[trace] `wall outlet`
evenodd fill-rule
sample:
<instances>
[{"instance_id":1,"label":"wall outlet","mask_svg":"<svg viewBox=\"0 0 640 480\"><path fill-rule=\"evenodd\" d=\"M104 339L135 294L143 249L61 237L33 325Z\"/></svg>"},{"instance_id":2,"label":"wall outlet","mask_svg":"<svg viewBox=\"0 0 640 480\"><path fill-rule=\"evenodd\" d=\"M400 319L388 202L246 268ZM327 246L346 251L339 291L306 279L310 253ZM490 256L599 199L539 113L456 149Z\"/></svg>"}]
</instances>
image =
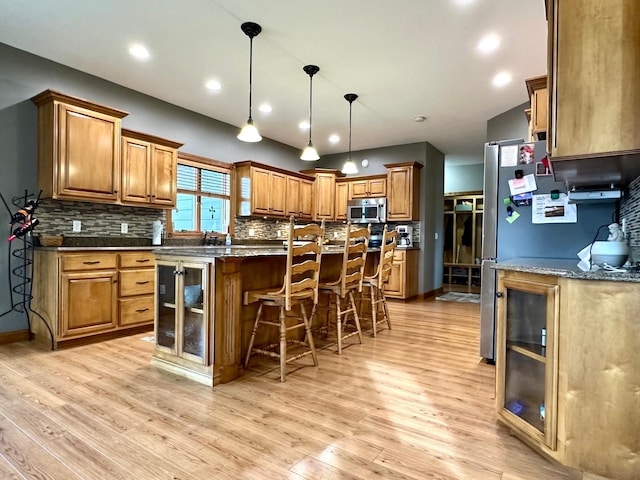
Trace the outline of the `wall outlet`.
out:
<instances>
[{"instance_id":1,"label":"wall outlet","mask_svg":"<svg viewBox=\"0 0 640 480\"><path fill-rule=\"evenodd\" d=\"M121 233L125 234L128 233L128 224L126 223L121 223Z\"/></svg>"},{"instance_id":2,"label":"wall outlet","mask_svg":"<svg viewBox=\"0 0 640 480\"><path fill-rule=\"evenodd\" d=\"M255 235L255 229L251 228L249 230L249 235L250 237L254 237Z\"/></svg>"},{"instance_id":3,"label":"wall outlet","mask_svg":"<svg viewBox=\"0 0 640 480\"><path fill-rule=\"evenodd\" d=\"M434 237L435 240L438 240L439 236L438 232L435 232Z\"/></svg>"},{"instance_id":4,"label":"wall outlet","mask_svg":"<svg viewBox=\"0 0 640 480\"><path fill-rule=\"evenodd\" d=\"M74 220L73 223L72 231L75 232L81 232L82 228L82 224L81 221L77 220Z\"/></svg>"},{"instance_id":5,"label":"wall outlet","mask_svg":"<svg viewBox=\"0 0 640 480\"><path fill-rule=\"evenodd\" d=\"M333 235L334 239L337 239L339 236L338 232L333 232Z\"/></svg>"},{"instance_id":6,"label":"wall outlet","mask_svg":"<svg viewBox=\"0 0 640 480\"><path fill-rule=\"evenodd\" d=\"M282 233L281 230L277 230L277 238L280 238Z\"/></svg>"}]
</instances>

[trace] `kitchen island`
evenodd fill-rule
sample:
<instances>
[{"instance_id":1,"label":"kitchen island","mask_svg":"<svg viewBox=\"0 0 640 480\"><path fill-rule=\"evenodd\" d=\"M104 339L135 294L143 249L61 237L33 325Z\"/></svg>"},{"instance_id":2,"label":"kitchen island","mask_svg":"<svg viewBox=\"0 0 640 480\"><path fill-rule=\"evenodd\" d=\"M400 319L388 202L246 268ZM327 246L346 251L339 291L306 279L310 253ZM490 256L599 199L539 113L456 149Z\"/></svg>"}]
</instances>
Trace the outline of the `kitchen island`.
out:
<instances>
[{"instance_id":1,"label":"kitchen island","mask_svg":"<svg viewBox=\"0 0 640 480\"><path fill-rule=\"evenodd\" d=\"M239 245L228 247L165 248L152 251L156 259L156 320L155 335L156 347L152 361L153 365L212 386L233 380L242 374L242 365L257 310L257 304L242 305L242 295L244 291L280 286L285 275L286 251L283 247ZM335 279L339 275L343 251L341 246L326 246L322 257L321 280ZM378 256L378 249L370 249L367 258L367 271L374 271ZM256 343L267 343L270 337L258 336ZM267 308L267 315L277 315L276 311L271 312Z\"/></svg>"},{"instance_id":2,"label":"kitchen island","mask_svg":"<svg viewBox=\"0 0 640 480\"><path fill-rule=\"evenodd\" d=\"M640 345L640 274L636 272L579 271L574 260L538 259L521 258L498 263L497 355L496 370L497 408L500 420L510 427L516 435L539 451L566 465L613 479L628 480L640 478Z\"/></svg>"}]
</instances>

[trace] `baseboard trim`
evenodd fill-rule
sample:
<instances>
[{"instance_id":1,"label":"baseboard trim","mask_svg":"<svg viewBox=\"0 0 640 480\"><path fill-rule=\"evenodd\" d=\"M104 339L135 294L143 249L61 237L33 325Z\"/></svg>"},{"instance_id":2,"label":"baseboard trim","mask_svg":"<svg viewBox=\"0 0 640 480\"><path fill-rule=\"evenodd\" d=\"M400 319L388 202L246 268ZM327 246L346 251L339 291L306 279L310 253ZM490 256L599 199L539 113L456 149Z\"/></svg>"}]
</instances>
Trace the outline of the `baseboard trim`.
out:
<instances>
[{"instance_id":1,"label":"baseboard trim","mask_svg":"<svg viewBox=\"0 0 640 480\"><path fill-rule=\"evenodd\" d=\"M20 330L8 332L4 332L0 333L0 345L3 345L17 342L26 341L30 340L30 334L29 330L25 329L24 330Z\"/></svg>"},{"instance_id":2,"label":"baseboard trim","mask_svg":"<svg viewBox=\"0 0 640 480\"><path fill-rule=\"evenodd\" d=\"M422 299L427 299L434 298L442 294L444 291L443 287L439 287L439 288L426 292L422 294Z\"/></svg>"}]
</instances>

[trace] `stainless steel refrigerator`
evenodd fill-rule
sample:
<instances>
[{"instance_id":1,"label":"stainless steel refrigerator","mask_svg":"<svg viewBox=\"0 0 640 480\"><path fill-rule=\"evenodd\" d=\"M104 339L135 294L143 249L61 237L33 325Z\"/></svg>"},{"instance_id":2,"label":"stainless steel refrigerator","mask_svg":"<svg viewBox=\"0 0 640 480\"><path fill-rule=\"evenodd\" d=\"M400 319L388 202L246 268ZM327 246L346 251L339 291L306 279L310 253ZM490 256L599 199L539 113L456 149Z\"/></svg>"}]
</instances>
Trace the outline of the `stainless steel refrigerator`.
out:
<instances>
[{"instance_id":1,"label":"stainless steel refrigerator","mask_svg":"<svg viewBox=\"0 0 640 480\"><path fill-rule=\"evenodd\" d=\"M501 142L492 142L485 144L484 172L484 206L482 240L480 342L480 355L492 363L495 359L496 295L497 273L493 266L498 262L514 258L550 258L573 259L578 262L577 252L592 241L599 227L614 222L617 208L615 201L595 204L577 204L577 223L532 224L532 205L516 205L512 202L508 180L516 177L516 171L521 169L523 175L534 174L537 188L532 194L550 194L552 190L567 191L563 182L555 182L553 175L536 174L536 168L542 168L546 159L544 142L526 143L522 140L509 140ZM508 151L510 160L515 146L517 153L517 164L513 166L503 166L503 157ZM508 208L520 216L510 224ZM526 153L525 144L533 152Z\"/></svg>"}]
</instances>

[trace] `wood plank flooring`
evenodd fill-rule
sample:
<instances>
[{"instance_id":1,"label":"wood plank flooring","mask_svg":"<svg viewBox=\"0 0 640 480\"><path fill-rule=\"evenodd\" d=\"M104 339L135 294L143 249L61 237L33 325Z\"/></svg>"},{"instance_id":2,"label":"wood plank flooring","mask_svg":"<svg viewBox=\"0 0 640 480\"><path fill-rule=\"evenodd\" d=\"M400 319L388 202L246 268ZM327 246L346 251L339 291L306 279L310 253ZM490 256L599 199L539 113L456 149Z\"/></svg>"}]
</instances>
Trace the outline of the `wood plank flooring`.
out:
<instances>
[{"instance_id":1,"label":"wood plank flooring","mask_svg":"<svg viewBox=\"0 0 640 480\"><path fill-rule=\"evenodd\" d=\"M494 368L478 358L479 305L423 300L390 305L394 329L381 331L376 339L367 334L362 344L349 345L339 357L331 345L319 351L319 367L313 368L309 357L293 365L285 383L280 383L277 362L256 356L243 378L213 389L155 369L149 366L152 345L139 335L53 352L42 350L26 341L0 347L0 479L79 479L174 480L223 479L381 479L560 480L579 479L583 476L554 464L534 452L497 423L494 402Z\"/></svg>"}]
</instances>

